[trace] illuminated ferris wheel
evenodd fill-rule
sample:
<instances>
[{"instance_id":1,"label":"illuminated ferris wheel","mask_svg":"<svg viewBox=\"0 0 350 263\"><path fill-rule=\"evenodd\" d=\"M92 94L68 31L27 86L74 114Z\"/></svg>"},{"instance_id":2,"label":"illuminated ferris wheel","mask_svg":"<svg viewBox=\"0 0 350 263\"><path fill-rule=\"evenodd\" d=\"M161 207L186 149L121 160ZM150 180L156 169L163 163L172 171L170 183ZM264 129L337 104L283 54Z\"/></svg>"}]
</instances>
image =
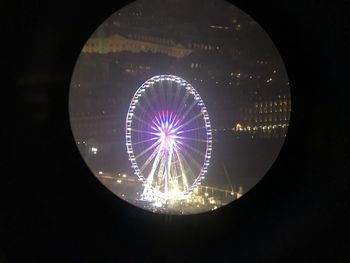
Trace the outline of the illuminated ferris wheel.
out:
<instances>
[{"instance_id":1,"label":"illuminated ferris wheel","mask_svg":"<svg viewBox=\"0 0 350 263\"><path fill-rule=\"evenodd\" d=\"M126 142L127 152L134 172L143 183L142 199L153 202L162 204L171 199L183 199L189 196L195 187L199 185L207 172L212 152L212 132L208 113L203 101L197 91L186 81L176 76L170 75L159 75L151 78L142 84L135 93L130 104L126 119Z\"/></svg>"}]
</instances>

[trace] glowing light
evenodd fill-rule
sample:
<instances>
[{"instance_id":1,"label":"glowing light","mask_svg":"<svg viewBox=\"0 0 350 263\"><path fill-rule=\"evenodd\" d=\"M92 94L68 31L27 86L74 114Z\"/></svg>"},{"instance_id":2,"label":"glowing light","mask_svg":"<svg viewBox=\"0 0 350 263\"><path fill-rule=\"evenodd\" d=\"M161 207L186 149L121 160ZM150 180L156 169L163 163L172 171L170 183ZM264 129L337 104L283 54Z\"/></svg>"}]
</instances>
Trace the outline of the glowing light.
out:
<instances>
[{"instance_id":1,"label":"glowing light","mask_svg":"<svg viewBox=\"0 0 350 263\"><path fill-rule=\"evenodd\" d=\"M91 150L93 154L97 154L98 149L94 147L92 147Z\"/></svg>"},{"instance_id":2,"label":"glowing light","mask_svg":"<svg viewBox=\"0 0 350 263\"><path fill-rule=\"evenodd\" d=\"M126 148L134 173L143 184L144 188L140 198L152 202L154 206L160 207L168 200L185 200L191 196L193 186L200 185L209 164L212 148L212 132L207 110L199 94L191 85L181 78L171 75L160 75L147 80L136 92L130 104L126 119Z\"/></svg>"},{"instance_id":3,"label":"glowing light","mask_svg":"<svg viewBox=\"0 0 350 263\"><path fill-rule=\"evenodd\" d=\"M209 200L210 205L211 204L215 204L216 203L215 200L211 199L212 200Z\"/></svg>"}]
</instances>

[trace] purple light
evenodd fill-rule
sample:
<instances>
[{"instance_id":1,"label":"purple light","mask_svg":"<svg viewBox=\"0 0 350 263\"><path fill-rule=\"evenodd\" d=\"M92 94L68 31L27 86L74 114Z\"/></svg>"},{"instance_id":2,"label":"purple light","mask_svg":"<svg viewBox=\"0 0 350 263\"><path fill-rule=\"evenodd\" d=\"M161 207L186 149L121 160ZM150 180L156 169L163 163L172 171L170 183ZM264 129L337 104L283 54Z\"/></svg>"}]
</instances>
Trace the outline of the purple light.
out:
<instances>
[{"instance_id":1,"label":"purple light","mask_svg":"<svg viewBox=\"0 0 350 263\"><path fill-rule=\"evenodd\" d=\"M154 130L155 139L159 140L159 142L161 142L165 143L172 148L174 146L176 146L179 131L177 131L177 124L180 123L176 119L176 115L171 112L167 111L157 112L159 113L155 115L154 120L152 120L151 129Z\"/></svg>"}]
</instances>

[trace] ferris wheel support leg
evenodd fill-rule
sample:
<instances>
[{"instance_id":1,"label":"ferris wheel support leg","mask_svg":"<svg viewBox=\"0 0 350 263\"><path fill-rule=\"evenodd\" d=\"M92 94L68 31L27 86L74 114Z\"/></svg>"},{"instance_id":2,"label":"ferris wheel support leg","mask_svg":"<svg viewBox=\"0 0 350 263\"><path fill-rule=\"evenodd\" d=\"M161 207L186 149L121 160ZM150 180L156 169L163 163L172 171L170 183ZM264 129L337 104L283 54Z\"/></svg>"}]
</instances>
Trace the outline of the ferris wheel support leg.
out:
<instances>
[{"instance_id":1,"label":"ferris wheel support leg","mask_svg":"<svg viewBox=\"0 0 350 263\"><path fill-rule=\"evenodd\" d=\"M145 187L142 195L147 198L147 196L148 198L151 191L152 193L152 184L154 176L155 171L158 165L160 157L162 151L162 147L160 147L160 151L158 152L154 162L152 166L152 169L147 179L146 185Z\"/></svg>"}]
</instances>

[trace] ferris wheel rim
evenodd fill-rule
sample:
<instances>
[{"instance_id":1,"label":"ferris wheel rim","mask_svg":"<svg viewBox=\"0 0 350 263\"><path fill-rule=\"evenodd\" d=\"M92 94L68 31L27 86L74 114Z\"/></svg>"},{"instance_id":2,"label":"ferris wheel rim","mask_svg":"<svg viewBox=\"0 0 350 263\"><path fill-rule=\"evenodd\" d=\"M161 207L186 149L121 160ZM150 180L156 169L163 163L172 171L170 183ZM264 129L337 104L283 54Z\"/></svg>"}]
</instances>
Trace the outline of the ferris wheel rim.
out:
<instances>
[{"instance_id":1,"label":"ferris wheel rim","mask_svg":"<svg viewBox=\"0 0 350 263\"><path fill-rule=\"evenodd\" d=\"M197 104L200 108L201 115L203 119L206 133L206 147L204 157L204 161L199 173L195 178L194 182L192 183L187 192L188 193L192 193L193 189L198 186L205 177L210 161L212 149L212 141L213 143L211 125L208 112L203 100L199 94L196 90L190 83L183 79L177 76L173 75L157 75L150 78L143 83L136 91L130 103L127 114L126 119L125 135L127 152L131 166L134 171L134 173L138 178L139 181L145 182L147 179L142 173L138 164L136 160L133 147L132 138L131 132L132 130L131 126L133 121L134 111L138 102L138 100L142 95L142 94L147 88L151 88L154 84L160 81L165 80L175 82L184 88L188 92L192 95Z\"/></svg>"}]
</instances>

